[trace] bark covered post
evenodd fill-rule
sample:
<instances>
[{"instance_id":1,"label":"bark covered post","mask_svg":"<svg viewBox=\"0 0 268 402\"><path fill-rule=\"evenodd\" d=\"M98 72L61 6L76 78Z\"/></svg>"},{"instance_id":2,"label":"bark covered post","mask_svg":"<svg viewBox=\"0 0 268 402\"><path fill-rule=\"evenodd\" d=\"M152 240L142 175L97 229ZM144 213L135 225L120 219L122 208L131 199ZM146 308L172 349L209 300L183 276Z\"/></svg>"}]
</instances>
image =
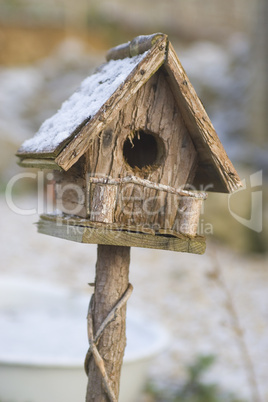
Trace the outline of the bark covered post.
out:
<instances>
[{"instance_id":1,"label":"bark covered post","mask_svg":"<svg viewBox=\"0 0 268 402\"><path fill-rule=\"evenodd\" d=\"M93 336L95 337L98 330L111 311L126 292L128 288L130 255L130 247L126 247L102 245L98 245L98 250L96 268L95 291L91 301L91 305L93 329ZM107 325L102 334L97 345L98 352L103 360L108 379L116 400L118 401L121 369L126 342L126 304L117 311L114 319ZM88 364L88 382L86 402L107 402L111 400L104 385L103 376L99 368L96 364L92 354Z\"/></svg>"}]
</instances>

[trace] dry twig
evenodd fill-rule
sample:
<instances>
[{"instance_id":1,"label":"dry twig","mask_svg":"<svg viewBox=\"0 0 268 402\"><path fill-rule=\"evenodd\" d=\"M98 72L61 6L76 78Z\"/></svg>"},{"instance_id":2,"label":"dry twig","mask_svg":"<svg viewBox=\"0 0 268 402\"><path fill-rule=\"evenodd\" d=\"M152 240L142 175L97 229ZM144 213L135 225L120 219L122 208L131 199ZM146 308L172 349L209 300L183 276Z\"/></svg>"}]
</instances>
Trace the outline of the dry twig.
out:
<instances>
[{"instance_id":1,"label":"dry twig","mask_svg":"<svg viewBox=\"0 0 268 402\"><path fill-rule=\"evenodd\" d=\"M214 249L213 255L211 255L213 263L213 270L210 274L210 278L216 281L218 285L223 291L226 297L226 306L232 320L233 324L233 328L237 336L236 338L239 350L244 361L248 376L248 380L250 385L252 397L252 402L261 402L261 396L260 398L257 382L253 363L251 359L249 351L245 340L243 331L237 310L236 310L232 295L224 279L219 261L218 260L215 250Z\"/></svg>"},{"instance_id":2,"label":"dry twig","mask_svg":"<svg viewBox=\"0 0 268 402\"><path fill-rule=\"evenodd\" d=\"M155 183L149 180L140 178L135 176L128 176L121 178L99 177L93 177L91 176L87 179L93 184L102 184L117 185L130 183L140 185L149 188L170 193L175 194L180 196L191 197L204 200L207 198L207 194L204 192L195 192L182 189L177 189L173 187L159 183Z\"/></svg>"}]
</instances>

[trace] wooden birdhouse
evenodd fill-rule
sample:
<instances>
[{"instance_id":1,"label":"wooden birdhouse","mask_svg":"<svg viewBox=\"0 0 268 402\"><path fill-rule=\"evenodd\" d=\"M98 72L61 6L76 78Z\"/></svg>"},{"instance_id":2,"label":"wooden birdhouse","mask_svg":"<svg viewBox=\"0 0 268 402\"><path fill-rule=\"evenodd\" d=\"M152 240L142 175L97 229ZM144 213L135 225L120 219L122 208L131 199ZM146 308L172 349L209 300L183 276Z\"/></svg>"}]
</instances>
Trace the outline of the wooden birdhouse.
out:
<instances>
[{"instance_id":1,"label":"wooden birdhouse","mask_svg":"<svg viewBox=\"0 0 268 402\"><path fill-rule=\"evenodd\" d=\"M120 373L125 345L125 331L126 303L132 291L132 285L128 283L130 246L156 248L202 254L205 249L205 238L198 235L198 224L202 202L207 197L204 191L231 192L241 186L240 180L186 74L183 69L167 36L162 33L149 36L141 36L128 43L112 49L107 53L107 61L92 75L83 81L78 91L71 96L54 116L44 122L37 134L22 145L18 152L21 166L53 170L55 186L56 213L42 215L38 224L39 232L79 242L99 244L93 295L88 310L88 337L90 346L85 361L85 370L88 375L87 402L102 401L118 402Z\"/></svg>"},{"instance_id":2,"label":"wooden birdhouse","mask_svg":"<svg viewBox=\"0 0 268 402\"><path fill-rule=\"evenodd\" d=\"M206 196L204 190L229 193L240 187L240 180L222 145L167 36L162 33L149 36L142 36L110 50L107 55L107 62L98 68L95 73L84 80L78 90L62 106L56 114L44 122L37 134L22 145L18 152L21 166L53 169L54 173L57 209L61 210L60 214L42 215L38 231L80 242L157 248L198 253L203 253L205 249L205 239L197 234L201 205Z\"/></svg>"}]
</instances>

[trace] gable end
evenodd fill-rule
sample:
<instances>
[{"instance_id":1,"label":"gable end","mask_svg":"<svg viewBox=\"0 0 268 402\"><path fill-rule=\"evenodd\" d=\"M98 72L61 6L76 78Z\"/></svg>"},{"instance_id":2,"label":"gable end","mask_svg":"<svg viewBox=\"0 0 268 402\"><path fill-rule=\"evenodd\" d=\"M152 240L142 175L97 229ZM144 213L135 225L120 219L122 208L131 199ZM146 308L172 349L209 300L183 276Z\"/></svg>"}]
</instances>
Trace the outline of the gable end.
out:
<instances>
[{"instance_id":1,"label":"gable end","mask_svg":"<svg viewBox=\"0 0 268 402\"><path fill-rule=\"evenodd\" d=\"M164 67L168 75L168 80L172 91L177 102L190 135L197 151L199 160L199 166L193 183L197 189L202 185L204 187L209 186L208 191L230 193L242 186L240 179L235 169L227 155L207 114L180 62L171 43L169 41L167 56Z\"/></svg>"}]
</instances>

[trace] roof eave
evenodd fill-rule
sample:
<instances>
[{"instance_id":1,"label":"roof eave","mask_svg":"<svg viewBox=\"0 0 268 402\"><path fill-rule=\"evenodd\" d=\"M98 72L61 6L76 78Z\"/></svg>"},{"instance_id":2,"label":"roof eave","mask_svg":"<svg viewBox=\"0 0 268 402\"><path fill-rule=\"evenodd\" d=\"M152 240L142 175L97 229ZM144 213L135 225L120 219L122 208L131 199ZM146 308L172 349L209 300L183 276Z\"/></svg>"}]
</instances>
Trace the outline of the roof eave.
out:
<instances>
[{"instance_id":1,"label":"roof eave","mask_svg":"<svg viewBox=\"0 0 268 402\"><path fill-rule=\"evenodd\" d=\"M22 156L18 162L18 165L24 168L32 168L41 169L58 170L62 170L62 168L58 165L56 163L54 159L48 158L28 158L30 157L24 158Z\"/></svg>"}]
</instances>

